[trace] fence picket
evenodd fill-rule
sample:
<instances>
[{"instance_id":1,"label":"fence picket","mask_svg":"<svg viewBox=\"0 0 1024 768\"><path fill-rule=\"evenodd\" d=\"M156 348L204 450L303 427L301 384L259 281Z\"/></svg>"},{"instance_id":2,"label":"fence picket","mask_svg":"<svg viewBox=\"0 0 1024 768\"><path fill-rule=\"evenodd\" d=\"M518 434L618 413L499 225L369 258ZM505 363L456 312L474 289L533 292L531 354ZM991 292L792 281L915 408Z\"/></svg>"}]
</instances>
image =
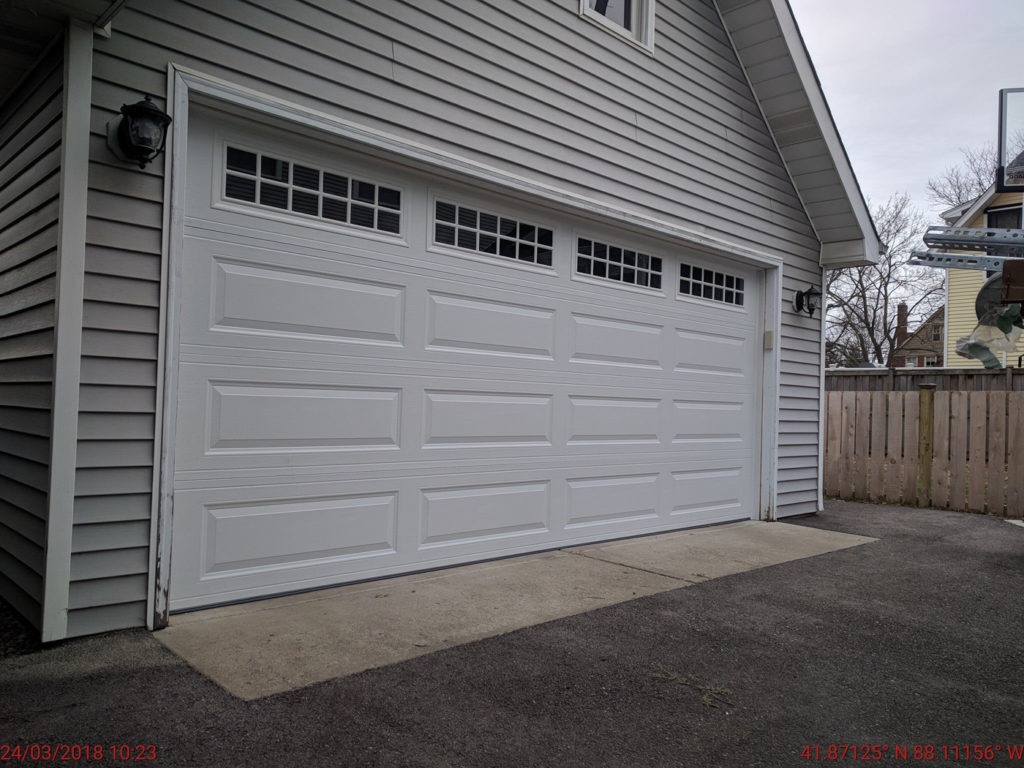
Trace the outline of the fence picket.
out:
<instances>
[{"instance_id":1,"label":"fence picket","mask_svg":"<svg viewBox=\"0 0 1024 768\"><path fill-rule=\"evenodd\" d=\"M988 393L989 413L987 470L987 512L1001 516L1005 514L1007 468L1008 464L1006 455L1007 393L995 391Z\"/></svg>"},{"instance_id":2,"label":"fence picket","mask_svg":"<svg viewBox=\"0 0 1024 768\"><path fill-rule=\"evenodd\" d=\"M828 392L826 402L826 426L824 491L827 496L841 496L839 484L840 476L839 458L841 454L841 420L842 392Z\"/></svg>"},{"instance_id":3,"label":"fence picket","mask_svg":"<svg viewBox=\"0 0 1024 768\"><path fill-rule=\"evenodd\" d=\"M970 392L969 397L969 442L967 511L985 512L987 468L987 392Z\"/></svg>"},{"instance_id":4,"label":"fence picket","mask_svg":"<svg viewBox=\"0 0 1024 768\"><path fill-rule=\"evenodd\" d=\"M902 481L903 393L886 392L888 414L887 423L887 441L885 459L886 466L885 481L885 500L895 504L902 496Z\"/></svg>"},{"instance_id":5,"label":"fence picket","mask_svg":"<svg viewBox=\"0 0 1024 768\"><path fill-rule=\"evenodd\" d=\"M919 415L920 411L920 396L918 392L909 392L904 395L903 479L901 502L917 505L917 487L919 456L919 443L918 439L920 423Z\"/></svg>"},{"instance_id":6,"label":"fence picket","mask_svg":"<svg viewBox=\"0 0 1024 768\"><path fill-rule=\"evenodd\" d=\"M868 475L868 498L873 501L883 501L885 497L884 475L885 471L886 419L886 396L884 392L876 391L868 393L870 397L871 421L870 442L869 446L870 456Z\"/></svg>"},{"instance_id":7,"label":"fence picket","mask_svg":"<svg viewBox=\"0 0 1024 768\"><path fill-rule=\"evenodd\" d=\"M855 464L853 475L853 497L858 500L865 500L869 498L868 487L868 470L870 435L870 393L862 392L856 392L856 405L855 444L854 448Z\"/></svg>"},{"instance_id":8,"label":"fence picket","mask_svg":"<svg viewBox=\"0 0 1024 768\"><path fill-rule=\"evenodd\" d=\"M1008 438L1007 443L1008 463L1011 468L1008 479L1007 506L1006 513L1009 518L1024 518L1024 471L1020 471L1021 459L1024 455L1024 398L1015 396L1010 398L1008 413Z\"/></svg>"},{"instance_id":9,"label":"fence picket","mask_svg":"<svg viewBox=\"0 0 1024 768\"><path fill-rule=\"evenodd\" d=\"M950 393L946 391L936 391L934 402L933 464L932 473L931 504L936 507L944 508L949 506L950 496L950 463L949 459L950 443Z\"/></svg>"},{"instance_id":10,"label":"fence picket","mask_svg":"<svg viewBox=\"0 0 1024 768\"><path fill-rule=\"evenodd\" d=\"M839 487L844 498L851 498L853 494L853 478L855 467L855 420L856 392L842 392L842 416L841 453L840 461L842 476L839 480Z\"/></svg>"},{"instance_id":11,"label":"fence picket","mask_svg":"<svg viewBox=\"0 0 1024 768\"><path fill-rule=\"evenodd\" d=\"M949 509L962 510L966 508L967 467L968 423L967 392L950 392L950 466L951 467Z\"/></svg>"}]
</instances>

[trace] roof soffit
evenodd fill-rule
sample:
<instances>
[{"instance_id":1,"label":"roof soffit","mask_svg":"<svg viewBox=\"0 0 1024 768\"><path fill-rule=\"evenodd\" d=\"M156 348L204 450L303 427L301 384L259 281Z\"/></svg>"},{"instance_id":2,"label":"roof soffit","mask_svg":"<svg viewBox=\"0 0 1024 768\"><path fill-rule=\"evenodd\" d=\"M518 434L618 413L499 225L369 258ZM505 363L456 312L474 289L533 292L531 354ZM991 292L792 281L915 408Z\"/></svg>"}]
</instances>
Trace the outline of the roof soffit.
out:
<instances>
[{"instance_id":1,"label":"roof soffit","mask_svg":"<svg viewBox=\"0 0 1024 768\"><path fill-rule=\"evenodd\" d=\"M822 245L821 262L824 267L840 266L829 259L843 262L843 266L876 263L881 248L871 217L841 141L787 0L716 0L722 19L794 184ZM862 246L853 250L851 243L859 239ZM830 202L826 214L819 205Z\"/></svg>"}]
</instances>

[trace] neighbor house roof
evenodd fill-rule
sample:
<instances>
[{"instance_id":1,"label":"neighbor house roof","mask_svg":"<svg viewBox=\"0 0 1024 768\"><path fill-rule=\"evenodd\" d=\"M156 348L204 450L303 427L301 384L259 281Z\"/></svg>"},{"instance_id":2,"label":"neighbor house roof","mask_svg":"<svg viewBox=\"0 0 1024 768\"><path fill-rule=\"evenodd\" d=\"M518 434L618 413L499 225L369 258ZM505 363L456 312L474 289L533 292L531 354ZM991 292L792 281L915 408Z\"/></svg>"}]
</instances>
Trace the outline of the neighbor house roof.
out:
<instances>
[{"instance_id":1,"label":"neighbor house roof","mask_svg":"<svg viewBox=\"0 0 1024 768\"><path fill-rule=\"evenodd\" d=\"M795 187L821 243L820 265L831 268L877 263L882 246L787 0L717 0L722 19ZM0 106L51 43L59 38L67 18L103 29L129 0L10 0L4 4L4 22L0 29Z\"/></svg>"}]
</instances>

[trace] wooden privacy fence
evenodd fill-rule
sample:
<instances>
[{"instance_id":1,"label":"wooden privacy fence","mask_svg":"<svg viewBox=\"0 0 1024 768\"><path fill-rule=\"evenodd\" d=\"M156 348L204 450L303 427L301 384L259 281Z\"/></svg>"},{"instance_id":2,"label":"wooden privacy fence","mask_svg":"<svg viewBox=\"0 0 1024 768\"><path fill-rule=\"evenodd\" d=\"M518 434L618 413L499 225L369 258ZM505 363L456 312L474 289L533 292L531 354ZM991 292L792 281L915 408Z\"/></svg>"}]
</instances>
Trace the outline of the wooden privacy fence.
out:
<instances>
[{"instance_id":1,"label":"wooden privacy fence","mask_svg":"<svg viewBox=\"0 0 1024 768\"><path fill-rule=\"evenodd\" d=\"M1024 391L936 391L933 385L923 385L919 391L826 391L825 494L833 497L987 513L1017 518L1024 517Z\"/></svg>"}]
</instances>

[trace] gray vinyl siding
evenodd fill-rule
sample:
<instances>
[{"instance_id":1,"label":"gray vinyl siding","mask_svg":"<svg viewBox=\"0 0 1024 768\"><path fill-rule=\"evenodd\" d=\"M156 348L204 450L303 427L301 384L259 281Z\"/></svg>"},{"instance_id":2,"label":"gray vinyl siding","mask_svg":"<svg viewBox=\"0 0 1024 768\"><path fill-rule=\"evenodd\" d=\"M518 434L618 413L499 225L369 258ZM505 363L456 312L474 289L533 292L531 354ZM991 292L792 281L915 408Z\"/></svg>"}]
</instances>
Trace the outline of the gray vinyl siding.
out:
<instances>
[{"instance_id":1,"label":"gray vinyl siding","mask_svg":"<svg viewBox=\"0 0 1024 768\"><path fill-rule=\"evenodd\" d=\"M578 0L479 0L472 3L441 0L297 0L282 12L279 0L136 0L119 12L111 39L96 38L82 388L70 621L72 634L143 622L149 531L146 525L154 474L152 462L156 401L163 178L163 158L143 171L113 162L103 142L104 125L122 105L148 93L163 106L169 61L283 99L605 203L785 258L784 294L820 281L819 244L711 0L657 0L656 48L652 56L578 15ZM816 473L818 385L819 322L785 315L783 331L780 503L798 512L810 511L809 481Z\"/></svg>"},{"instance_id":2,"label":"gray vinyl siding","mask_svg":"<svg viewBox=\"0 0 1024 768\"><path fill-rule=\"evenodd\" d=\"M123 104L135 102L145 93L163 96L165 73L140 80L133 65L115 60L98 45L93 62L93 112L91 127L79 414L68 623L69 637L145 624L152 503L161 263L163 184L161 160L144 170L117 162L106 147L105 126Z\"/></svg>"},{"instance_id":3,"label":"gray vinyl siding","mask_svg":"<svg viewBox=\"0 0 1024 768\"><path fill-rule=\"evenodd\" d=\"M57 43L0 109L0 596L40 629L43 599L49 479L54 347L55 293L58 253L58 218L62 117L62 48Z\"/></svg>"}]
</instances>

